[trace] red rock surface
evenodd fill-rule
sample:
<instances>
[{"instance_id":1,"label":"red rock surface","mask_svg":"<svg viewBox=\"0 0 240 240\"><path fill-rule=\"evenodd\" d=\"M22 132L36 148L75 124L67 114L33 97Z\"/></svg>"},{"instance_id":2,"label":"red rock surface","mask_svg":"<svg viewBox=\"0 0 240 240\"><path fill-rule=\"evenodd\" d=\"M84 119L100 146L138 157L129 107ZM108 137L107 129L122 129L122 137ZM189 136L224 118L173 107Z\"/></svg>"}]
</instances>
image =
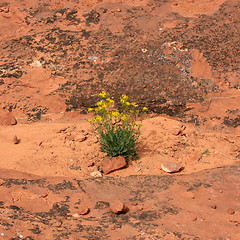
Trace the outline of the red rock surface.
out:
<instances>
[{"instance_id":1,"label":"red rock surface","mask_svg":"<svg viewBox=\"0 0 240 240\"><path fill-rule=\"evenodd\" d=\"M29 0L7 0L0 3L0 167L0 236L4 239L44 239L83 239L194 239L238 239L240 221L239 208L240 117L239 42L239 0L204 0L200 1L178 0L123 0L117 1L101 0L63 1ZM96 106L98 93L103 90L109 91L116 101L122 94L126 94L141 107L148 107L150 113L144 121L137 151L140 159L130 162L128 168L102 175L99 171L100 162L106 157L101 151L100 146L87 120L92 116L86 114L87 108ZM116 215L111 212L110 204L115 198L130 207L126 214ZM183 165L183 171L170 175L161 170L162 162L173 162ZM85 215L79 214L83 203L91 210ZM14 136L21 140L20 144L14 144Z\"/></svg>"}]
</instances>

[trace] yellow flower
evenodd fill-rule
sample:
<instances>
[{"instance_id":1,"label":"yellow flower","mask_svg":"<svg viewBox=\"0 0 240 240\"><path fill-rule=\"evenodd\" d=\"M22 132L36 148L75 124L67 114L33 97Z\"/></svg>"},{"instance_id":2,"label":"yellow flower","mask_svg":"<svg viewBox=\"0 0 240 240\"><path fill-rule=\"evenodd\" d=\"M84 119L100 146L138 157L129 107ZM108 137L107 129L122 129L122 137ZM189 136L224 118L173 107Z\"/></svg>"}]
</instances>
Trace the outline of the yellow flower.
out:
<instances>
[{"instance_id":1,"label":"yellow flower","mask_svg":"<svg viewBox=\"0 0 240 240\"><path fill-rule=\"evenodd\" d=\"M118 111L114 111L113 113L112 111L112 116L114 117L118 117L119 116L119 112Z\"/></svg>"},{"instance_id":2,"label":"yellow flower","mask_svg":"<svg viewBox=\"0 0 240 240\"><path fill-rule=\"evenodd\" d=\"M126 121L127 118L126 115L124 115L121 117L121 121L124 121L122 122Z\"/></svg>"},{"instance_id":3,"label":"yellow flower","mask_svg":"<svg viewBox=\"0 0 240 240\"><path fill-rule=\"evenodd\" d=\"M88 119L88 122L91 123L93 122L93 119Z\"/></svg>"},{"instance_id":4,"label":"yellow flower","mask_svg":"<svg viewBox=\"0 0 240 240\"><path fill-rule=\"evenodd\" d=\"M102 103L100 107L99 105L99 109L101 110L105 110L107 106L105 103Z\"/></svg>"},{"instance_id":5,"label":"yellow flower","mask_svg":"<svg viewBox=\"0 0 240 240\"><path fill-rule=\"evenodd\" d=\"M90 113L93 112L94 109L92 108L88 108L88 112Z\"/></svg>"},{"instance_id":6,"label":"yellow flower","mask_svg":"<svg viewBox=\"0 0 240 240\"><path fill-rule=\"evenodd\" d=\"M131 104L128 102L126 102L126 106L130 106Z\"/></svg>"},{"instance_id":7,"label":"yellow flower","mask_svg":"<svg viewBox=\"0 0 240 240\"><path fill-rule=\"evenodd\" d=\"M103 120L101 116L96 116L96 121L99 123Z\"/></svg>"},{"instance_id":8,"label":"yellow flower","mask_svg":"<svg viewBox=\"0 0 240 240\"><path fill-rule=\"evenodd\" d=\"M143 112L147 112L148 110L148 108L147 107L143 107L142 111L143 109Z\"/></svg>"},{"instance_id":9,"label":"yellow flower","mask_svg":"<svg viewBox=\"0 0 240 240\"><path fill-rule=\"evenodd\" d=\"M99 95L99 97L105 98L107 94L107 92L106 91L102 91Z\"/></svg>"},{"instance_id":10,"label":"yellow flower","mask_svg":"<svg viewBox=\"0 0 240 240\"><path fill-rule=\"evenodd\" d=\"M99 107L102 106L102 102L100 101L98 102L97 103L97 104Z\"/></svg>"},{"instance_id":11,"label":"yellow flower","mask_svg":"<svg viewBox=\"0 0 240 240\"><path fill-rule=\"evenodd\" d=\"M136 103L131 103L131 104L135 109L138 105Z\"/></svg>"}]
</instances>

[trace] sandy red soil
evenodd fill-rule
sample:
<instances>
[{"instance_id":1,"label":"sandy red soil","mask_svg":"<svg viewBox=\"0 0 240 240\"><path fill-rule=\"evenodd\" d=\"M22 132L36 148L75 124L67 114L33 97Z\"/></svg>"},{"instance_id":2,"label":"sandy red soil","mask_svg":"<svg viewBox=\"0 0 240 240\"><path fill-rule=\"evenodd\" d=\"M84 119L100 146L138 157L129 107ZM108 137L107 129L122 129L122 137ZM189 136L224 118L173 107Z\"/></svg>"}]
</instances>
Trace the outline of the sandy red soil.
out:
<instances>
[{"instance_id":1,"label":"sandy red soil","mask_svg":"<svg viewBox=\"0 0 240 240\"><path fill-rule=\"evenodd\" d=\"M239 60L239 2L235 0L161 0L131 0L107 1L103 0L63 1L53 0L49 1L7 0L0 4L0 176L0 239L142 239L161 239L168 240L189 239L240 240L240 99ZM105 175L99 172L99 163L107 157L101 152L100 145L87 120L91 117L86 108L95 106L98 94L103 90L109 91L116 101L122 94L126 94L141 106L147 106L150 110L143 123L138 150L139 159L130 162L128 167ZM176 162L183 166L180 172L172 174L164 172L161 168L162 162ZM114 200L120 200L127 206L128 212L118 215L114 214L109 207ZM87 215L80 215L82 204L90 209ZM10 125L14 119L18 120L16 125ZM93 173L102 175L94 178ZM181 127L183 132L176 134Z\"/></svg>"}]
</instances>

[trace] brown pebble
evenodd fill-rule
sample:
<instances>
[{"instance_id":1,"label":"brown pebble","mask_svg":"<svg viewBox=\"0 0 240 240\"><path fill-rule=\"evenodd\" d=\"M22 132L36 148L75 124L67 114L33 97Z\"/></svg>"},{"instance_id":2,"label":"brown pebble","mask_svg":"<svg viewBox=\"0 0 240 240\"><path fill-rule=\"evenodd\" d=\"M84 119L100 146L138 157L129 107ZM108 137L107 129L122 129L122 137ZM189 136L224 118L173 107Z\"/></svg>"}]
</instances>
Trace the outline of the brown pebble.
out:
<instances>
[{"instance_id":1,"label":"brown pebble","mask_svg":"<svg viewBox=\"0 0 240 240\"><path fill-rule=\"evenodd\" d=\"M1 179L0 180L0 186L2 186L5 181Z\"/></svg>"},{"instance_id":2,"label":"brown pebble","mask_svg":"<svg viewBox=\"0 0 240 240\"><path fill-rule=\"evenodd\" d=\"M1 7L1 10L6 13L10 12L9 11L9 7L8 6L5 6Z\"/></svg>"},{"instance_id":3,"label":"brown pebble","mask_svg":"<svg viewBox=\"0 0 240 240\"><path fill-rule=\"evenodd\" d=\"M126 208L127 209L124 203L123 204L120 200L116 200L116 201L110 203L110 208L113 213L118 214L126 212Z\"/></svg>"},{"instance_id":4,"label":"brown pebble","mask_svg":"<svg viewBox=\"0 0 240 240\"><path fill-rule=\"evenodd\" d=\"M18 139L16 135L15 135L13 139L13 143L15 144L19 144L20 143L20 139Z\"/></svg>"},{"instance_id":5,"label":"brown pebble","mask_svg":"<svg viewBox=\"0 0 240 240\"><path fill-rule=\"evenodd\" d=\"M218 207L214 204L210 204L210 206L212 209L216 209Z\"/></svg>"},{"instance_id":6,"label":"brown pebble","mask_svg":"<svg viewBox=\"0 0 240 240\"><path fill-rule=\"evenodd\" d=\"M227 210L228 214L233 215L235 213L234 209L230 208Z\"/></svg>"},{"instance_id":7,"label":"brown pebble","mask_svg":"<svg viewBox=\"0 0 240 240\"><path fill-rule=\"evenodd\" d=\"M83 205L80 205L78 209L78 214L83 215L84 215L88 214L90 210L87 206Z\"/></svg>"},{"instance_id":8,"label":"brown pebble","mask_svg":"<svg viewBox=\"0 0 240 240\"><path fill-rule=\"evenodd\" d=\"M193 217L192 220L192 221L196 221L197 219L197 217Z\"/></svg>"},{"instance_id":9,"label":"brown pebble","mask_svg":"<svg viewBox=\"0 0 240 240\"><path fill-rule=\"evenodd\" d=\"M92 161L88 163L87 166L87 167L91 167L95 165L96 164Z\"/></svg>"},{"instance_id":10,"label":"brown pebble","mask_svg":"<svg viewBox=\"0 0 240 240\"><path fill-rule=\"evenodd\" d=\"M137 206L138 204L138 202L133 202L131 203L133 206Z\"/></svg>"}]
</instances>

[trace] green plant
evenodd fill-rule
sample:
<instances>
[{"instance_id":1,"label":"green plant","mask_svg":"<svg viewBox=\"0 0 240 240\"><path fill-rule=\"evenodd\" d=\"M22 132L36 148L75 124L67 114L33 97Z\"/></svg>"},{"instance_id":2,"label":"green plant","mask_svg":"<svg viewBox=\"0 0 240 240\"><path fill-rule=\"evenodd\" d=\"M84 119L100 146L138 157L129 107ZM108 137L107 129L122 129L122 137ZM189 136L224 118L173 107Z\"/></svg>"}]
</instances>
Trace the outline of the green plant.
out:
<instances>
[{"instance_id":1,"label":"green plant","mask_svg":"<svg viewBox=\"0 0 240 240\"><path fill-rule=\"evenodd\" d=\"M202 154L203 155L208 155L206 156L210 155L210 153L208 149L207 149L203 151Z\"/></svg>"},{"instance_id":2,"label":"green plant","mask_svg":"<svg viewBox=\"0 0 240 240\"><path fill-rule=\"evenodd\" d=\"M124 157L128 160L130 158L138 158L136 150L140 133L141 123L143 118L142 117L140 123L136 123L139 116L143 117L143 116L148 110L145 106L141 112L137 109L138 105L135 103L131 103L128 96L124 95L120 97L121 106L121 110L116 110L114 106L116 102L110 98L107 92L103 91L103 92L99 94L100 99L97 103L97 107L93 109L92 107L87 110L95 113L93 118L89 120L97 134L98 139L99 139L102 151L106 153L110 157L119 156L119 155Z\"/></svg>"}]
</instances>

